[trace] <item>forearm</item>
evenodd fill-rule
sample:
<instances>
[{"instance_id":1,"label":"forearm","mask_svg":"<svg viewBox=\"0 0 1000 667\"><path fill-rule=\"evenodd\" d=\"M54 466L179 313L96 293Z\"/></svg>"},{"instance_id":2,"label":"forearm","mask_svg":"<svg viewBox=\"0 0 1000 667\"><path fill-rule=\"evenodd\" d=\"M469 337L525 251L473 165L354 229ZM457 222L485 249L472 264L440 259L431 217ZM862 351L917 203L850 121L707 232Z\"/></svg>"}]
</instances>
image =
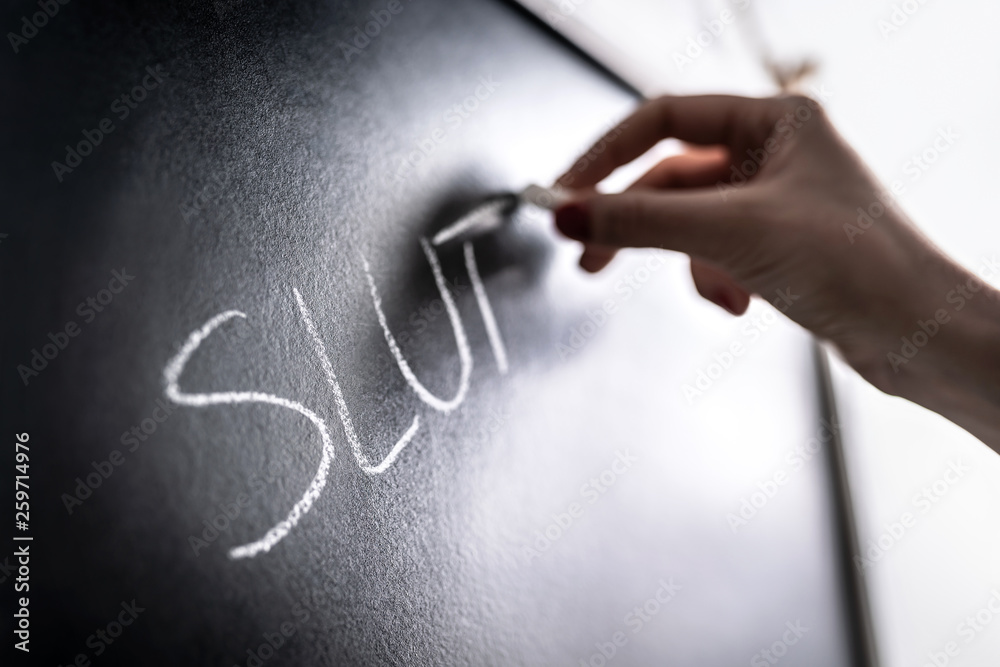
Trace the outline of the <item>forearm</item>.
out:
<instances>
[{"instance_id":1,"label":"forearm","mask_svg":"<svg viewBox=\"0 0 1000 667\"><path fill-rule=\"evenodd\" d=\"M924 313L914 320L912 330L896 340L896 344L885 356L889 392L912 401L938 413L970 432L1000 454L1000 292L967 271L956 267L950 274L948 289L940 294L937 302L924 299Z\"/></svg>"},{"instance_id":2,"label":"forearm","mask_svg":"<svg viewBox=\"0 0 1000 667\"><path fill-rule=\"evenodd\" d=\"M912 225L898 206L841 137L815 101L797 97L760 100L722 96L666 97L646 103L616 129L614 150L598 150L570 175L579 197L555 212L558 229L588 247L581 263L591 271L604 267L616 247L656 247L684 252L692 257L692 277L700 294L732 313L742 312L750 296L794 292L796 302L785 314L837 348L847 363L878 388L932 409L969 431L1000 453L1000 293L948 258ZM590 191L618 167L638 157L667 136L717 150L670 157L645 174L627 192L598 195ZM787 119L798 119L790 132Z\"/></svg>"}]
</instances>

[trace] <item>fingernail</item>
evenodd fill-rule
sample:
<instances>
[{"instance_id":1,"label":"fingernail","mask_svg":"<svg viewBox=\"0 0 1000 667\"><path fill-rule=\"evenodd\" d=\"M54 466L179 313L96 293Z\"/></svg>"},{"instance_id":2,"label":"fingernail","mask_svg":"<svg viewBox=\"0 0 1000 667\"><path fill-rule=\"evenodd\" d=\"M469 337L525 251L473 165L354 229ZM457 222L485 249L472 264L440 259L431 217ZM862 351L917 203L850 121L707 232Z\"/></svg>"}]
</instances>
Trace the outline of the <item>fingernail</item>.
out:
<instances>
[{"instance_id":1,"label":"fingernail","mask_svg":"<svg viewBox=\"0 0 1000 667\"><path fill-rule=\"evenodd\" d=\"M585 241L589 239L590 233L590 226L589 215L584 205L577 203L573 203L562 206L555 211L555 225L562 234L574 240Z\"/></svg>"},{"instance_id":2,"label":"fingernail","mask_svg":"<svg viewBox=\"0 0 1000 667\"><path fill-rule=\"evenodd\" d=\"M601 258L596 258L586 252L584 252L580 259L579 264L582 269L590 273L595 273L605 265Z\"/></svg>"},{"instance_id":3,"label":"fingernail","mask_svg":"<svg viewBox=\"0 0 1000 667\"><path fill-rule=\"evenodd\" d=\"M715 302L726 310L731 314L738 317L740 315L734 299L726 292L721 292L716 297Z\"/></svg>"}]
</instances>

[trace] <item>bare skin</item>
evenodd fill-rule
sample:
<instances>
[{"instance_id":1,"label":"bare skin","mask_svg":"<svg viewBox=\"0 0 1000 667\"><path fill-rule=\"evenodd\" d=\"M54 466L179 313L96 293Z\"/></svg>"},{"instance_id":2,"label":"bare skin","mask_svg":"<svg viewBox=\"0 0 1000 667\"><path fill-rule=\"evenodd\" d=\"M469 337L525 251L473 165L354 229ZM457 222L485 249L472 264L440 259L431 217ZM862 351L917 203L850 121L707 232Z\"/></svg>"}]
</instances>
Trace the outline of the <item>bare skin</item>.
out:
<instances>
[{"instance_id":1,"label":"bare skin","mask_svg":"<svg viewBox=\"0 0 1000 667\"><path fill-rule=\"evenodd\" d=\"M589 271L600 271L621 247L657 247L689 254L694 281L700 295L736 315L746 312L752 294L772 300L777 293L797 296L784 314L822 339L832 343L859 374L882 391L908 399L941 414L1000 452L1000 293L945 255L914 226L834 128L818 104L805 97L757 99L724 96L663 97L644 104L609 135L602 152L579 162L558 183L578 191L573 201L556 211L556 225L564 235L585 243L580 266ZM612 172L670 136L693 145L690 152L662 161L622 194L598 195L592 188Z\"/></svg>"}]
</instances>

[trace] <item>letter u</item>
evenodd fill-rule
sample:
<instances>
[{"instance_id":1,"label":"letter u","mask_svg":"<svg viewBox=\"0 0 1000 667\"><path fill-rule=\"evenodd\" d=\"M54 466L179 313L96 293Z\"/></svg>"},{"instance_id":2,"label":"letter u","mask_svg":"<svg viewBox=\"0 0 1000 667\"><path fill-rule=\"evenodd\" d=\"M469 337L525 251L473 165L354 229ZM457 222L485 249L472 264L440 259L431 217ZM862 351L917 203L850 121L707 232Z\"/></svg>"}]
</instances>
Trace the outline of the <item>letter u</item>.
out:
<instances>
[{"instance_id":1,"label":"letter u","mask_svg":"<svg viewBox=\"0 0 1000 667\"><path fill-rule=\"evenodd\" d=\"M443 276L437 256L431 245L425 238L421 238L420 243L431 267L435 281L449 318L456 342L461 366L459 386L454 396L447 400L435 396L417 379L398 346L388 326L386 318L381 306L381 300L367 261L362 255L362 260L374 307L387 344L403 376L420 399L435 409L445 413L451 412L461 404L468 390L473 363L471 351L461 319Z\"/></svg>"}]
</instances>

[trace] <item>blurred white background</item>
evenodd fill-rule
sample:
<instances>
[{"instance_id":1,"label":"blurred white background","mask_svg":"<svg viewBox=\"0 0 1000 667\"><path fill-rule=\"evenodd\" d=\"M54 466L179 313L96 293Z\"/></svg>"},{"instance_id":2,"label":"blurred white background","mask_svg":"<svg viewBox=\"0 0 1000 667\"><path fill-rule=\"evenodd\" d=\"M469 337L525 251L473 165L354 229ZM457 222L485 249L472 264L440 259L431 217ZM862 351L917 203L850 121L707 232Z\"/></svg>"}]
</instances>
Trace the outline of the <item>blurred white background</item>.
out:
<instances>
[{"instance_id":1,"label":"blurred white background","mask_svg":"<svg viewBox=\"0 0 1000 667\"><path fill-rule=\"evenodd\" d=\"M1000 258L1000 230L994 210L997 150L1000 146L1000 3L983 0L827 0L811 2L776 0L549 0L549 19L647 93L721 92L766 95L776 90L761 61L765 51L782 63L812 58L820 67L803 88L823 87L830 95L825 104L836 125L884 182L903 181L907 187L899 200L919 226L948 253L974 271ZM835 361L834 373L864 550L881 541L886 550L876 553L865 573L872 599L881 660L886 667L995 665L1000 652L1000 616L987 607L1000 608L1000 456L937 415L872 389L847 367ZM911 160L931 147L940 130L958 134L952 146L924 169ZM893 527L907 511L915 517L911 527ZM948 470L968 468L961 476Z\"/></svg>"}]
</instances>

